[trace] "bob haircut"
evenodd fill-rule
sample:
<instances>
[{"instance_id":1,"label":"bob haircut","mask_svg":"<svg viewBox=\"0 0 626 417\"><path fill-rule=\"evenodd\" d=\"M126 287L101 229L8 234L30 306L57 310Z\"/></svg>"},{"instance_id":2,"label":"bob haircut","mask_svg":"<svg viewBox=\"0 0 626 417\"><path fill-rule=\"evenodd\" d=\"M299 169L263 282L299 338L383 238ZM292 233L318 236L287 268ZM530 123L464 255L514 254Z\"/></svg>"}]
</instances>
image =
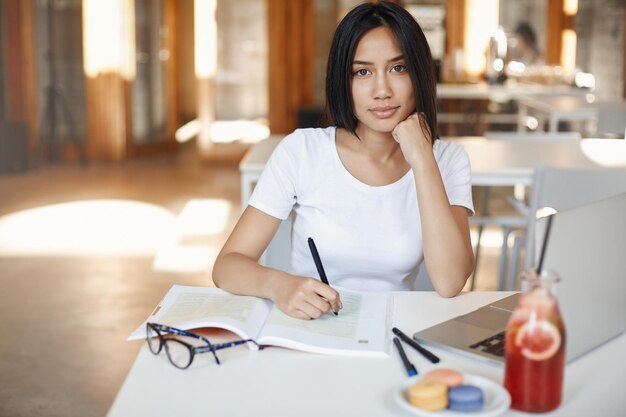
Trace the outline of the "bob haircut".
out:
<instances>
[{"instance_id":1,"label":"bob haircut","mask_svg":"<svg viewBox=\"0 0 626 417\"><path fill-rule=\"evenodd\" d=\"M410 13L400 6L386 1L376 3L364 3L351 10L338 25L334 35L327 64L326 85L326 99L325 118L328 124L343 128L356 135L358 121L354 114L354 106L351 89L352 83L352 63L358 43L364 34L373 29L384 26L390 29L399 43L412 84L415 103L415 112L424 112L427 126L422 125L422 129L427 128L432 142L438 138L436 107L436 82L433 59L425 35L417 22Z\"/></svg>"}]
</instances>

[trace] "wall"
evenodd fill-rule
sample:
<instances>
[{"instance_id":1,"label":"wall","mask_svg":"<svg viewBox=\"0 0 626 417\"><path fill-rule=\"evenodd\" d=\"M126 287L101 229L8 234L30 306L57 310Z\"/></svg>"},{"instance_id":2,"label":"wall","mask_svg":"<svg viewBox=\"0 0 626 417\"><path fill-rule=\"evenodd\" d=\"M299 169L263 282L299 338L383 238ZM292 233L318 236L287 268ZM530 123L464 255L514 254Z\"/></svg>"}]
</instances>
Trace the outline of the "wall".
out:
<instances>
[{"instance_id":1,"label":"wall","mask_svg":"<svg viewBox=\"0 0 626 417\"><path fill-rule=\"evenodd\" d=\"M315 0L315 55L313 76L314 82L314 105L317 107L323 107L325 102L325 83L326 67L328 55L337 24L337 5L335 1L331 0Z\"/></svg>"},{"instance_id":2,"label":"wall","mask_svg":"<svg viewBox=\"0 0 626 417\"><path fill-rule=\"evenodd\" d=\"M252 119L268 116L268 74L267 70L268 46L266 9L265 2L257 0L239 0L235 1L218 1L217 12L218 34L218 67L215 79L216 91L216 116L217 120Z\"/></svg>"},{"instance_id":3,"label":"wall","mask_svg":"<svg viewBox=\"0 0 626 417\"><path fill-rule=\"evenodd\" d=\"M85 87L83 69L82 4L80 0L67 0L63 2L34 2L34 23L37 101L38 108L41 112L41 123L40 127L42 135L55 135L52 139L66 143L85 143L87 133L87 117L85 99ZM51 132L51 125L45 121L46 110L52 111L53 107L57 115L55 132ZM48 89L52 89L57 93L52 97L47 94ZM49 32L51 23L53 32ZM63 111L66 105L68 111Z\"/></svg>"},{"instance_id":4,"label":"wall","mask_svg":"<svg viewBox=\"0 0 626 417\"><path fill-rule=\"evenodd\" d=\"M624 26L626 9L625 0L579 0L579 7L574 26L578 36L577 45L577 65L581 70L594 74L596 78L596 93L599 98L609 100L623 98L624 84L623 76L624 72L625 30Z\"/></svg>"},{"instance_id":5,"label":"wall","mask_svg":"<svg viewBox=\"0 0 626 417\"><path fill-rule=\"evenodd\" d=\"M519 23L526 22L534 29L537 40L537 44L541 53L545 52L546 39L545 32L547 10L545 0L500 0L499 5L499 23L504 29L507 34L512 34Z\"/></svg>"}]
</instances>

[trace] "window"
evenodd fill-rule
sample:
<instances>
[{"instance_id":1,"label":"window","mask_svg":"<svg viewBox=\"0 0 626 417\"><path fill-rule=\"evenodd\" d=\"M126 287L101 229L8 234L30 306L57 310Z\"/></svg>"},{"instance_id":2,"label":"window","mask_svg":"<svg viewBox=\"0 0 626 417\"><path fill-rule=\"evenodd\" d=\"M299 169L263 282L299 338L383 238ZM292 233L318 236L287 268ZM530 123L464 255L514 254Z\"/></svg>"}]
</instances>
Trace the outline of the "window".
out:
<instances>
[{"instance_id":1,"label":"window","mask_svg":"<svg viewBox=\"0 0 626 417\"><path fill-rule=\"evenodd\" d=\"M48 0L34 0L35 52L37 93L42 135L57 144L66 142L83 144L86 140L86 116L85 85L83 71L82 14L81 0L52 1ZM47 117L54 110L56 117L54 123Z\"/></svg>"}]
</instances>

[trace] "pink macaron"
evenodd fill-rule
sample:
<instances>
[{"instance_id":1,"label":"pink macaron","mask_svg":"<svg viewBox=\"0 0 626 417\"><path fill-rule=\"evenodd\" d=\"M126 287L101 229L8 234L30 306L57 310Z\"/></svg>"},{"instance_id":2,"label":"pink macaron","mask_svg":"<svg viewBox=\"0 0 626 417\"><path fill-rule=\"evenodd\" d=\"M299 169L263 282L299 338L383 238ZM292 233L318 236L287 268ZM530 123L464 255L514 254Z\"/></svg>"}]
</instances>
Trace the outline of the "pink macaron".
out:
<instances>
[{"instance_id":1,"label":"pink macaron","mask_svg":"<svg viewBox=\"0 0 626 417\"><path fill-rule=\"evenodd\" d=\"M459 372L451 369L443 368L438 368L430 371L425 374L423 378L425 380L434 380L439 381L445 384L450 388L459 385L463 383L463 375Z\"/></svg>"}]
</instances>

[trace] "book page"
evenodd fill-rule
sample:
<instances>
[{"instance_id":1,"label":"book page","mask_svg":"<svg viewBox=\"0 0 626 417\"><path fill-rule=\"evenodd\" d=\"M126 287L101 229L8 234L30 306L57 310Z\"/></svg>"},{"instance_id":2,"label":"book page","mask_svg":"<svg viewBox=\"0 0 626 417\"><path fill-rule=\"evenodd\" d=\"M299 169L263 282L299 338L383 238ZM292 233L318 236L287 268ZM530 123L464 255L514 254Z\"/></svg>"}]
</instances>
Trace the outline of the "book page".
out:
<instances>
[{"instance_id":1,"label":"book page","mask_svg":"<svg viewBox=\"0 0 626 417\"><path fill-rule=\"evenodd\" d=\"M363 295L354 293L341 293L341 297L343 308L336 317L331 313L325 314L321 317L315 320L303 320L295 319L285 314L276 308L273 309L267 321L267 324L285 327L299 330L314 334L341 338L354 339L357 334L358 321L362 302Z\"/></svg>"},{"instance_id":2,"label":"book page","mask_svg":"<svg viewBox=\"0 0 626 417\"><path fill-rule=\"evenodd\" d=\"M165 324L171 324L182 323L199 319L211 317L222 317L231 319L242 323L248 320L253 309L258 301L258 298L248 297L240 297L234 298L229 294L202 293L192 292L181 292L177 297L169 309L159 316L160 323Z\"/></svg>"},{"instance_id":3,"label":"book page","mask_svg":"<svg viewBox=\"0 0 626 417\"><path fill-rule=\"evenodd\" d=\"M271 302L257 297L237 296L216 288L202 287L173 286L146 321L130 336L128 340L145 338L145 322L152 322L169 325L184 330L205 327L218 327L234 332L242 338L257 338L261 328L271 309Z\"/></svg>"},{"instance_id":4,"label":"book page","mask_svg":"<svg viewBox=\"0 0 626 417\"><path fill-rule=\"evenodd\" d=\"M371 356L386 355L389 348L388 324L387 319L390 314L390 297L384 293L362 293L339 289L344 308L340 311L338 317L329 312L316 320L303 320L290 317L275 308L273 308L258 341L262 344L275 345L312 352L356 356Z\"/></svg>"}]
</instances>

